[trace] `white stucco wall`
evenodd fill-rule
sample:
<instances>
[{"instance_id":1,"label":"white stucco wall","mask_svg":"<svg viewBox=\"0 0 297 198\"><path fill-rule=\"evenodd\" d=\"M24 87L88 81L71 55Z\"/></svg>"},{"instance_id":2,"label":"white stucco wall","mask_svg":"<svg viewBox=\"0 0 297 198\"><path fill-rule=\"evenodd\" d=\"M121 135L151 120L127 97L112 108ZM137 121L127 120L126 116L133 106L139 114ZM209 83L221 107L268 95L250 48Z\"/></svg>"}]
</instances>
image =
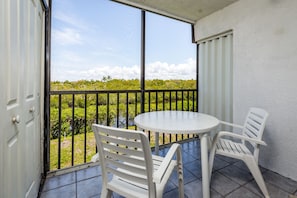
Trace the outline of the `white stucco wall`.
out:
<instances>
[{"instance_id":1,"label":"white stucco wall","mask_svg":"<svg viewBox=\"0 0 297 198\"><path fill-rule=\"evenodd\" d=\"M261 0L257 1L249 0L241 0L213 14L202 19L195 24L195 39L198 40L232 29L233 31L233 83L233 114L234 122L242 124L249 107L261 107L267 110L270 114L264 135L264 139L269 146L261 148L259 163L263 166L284 176L297 180L297 0Z\"/></svg>"}]
</instances>

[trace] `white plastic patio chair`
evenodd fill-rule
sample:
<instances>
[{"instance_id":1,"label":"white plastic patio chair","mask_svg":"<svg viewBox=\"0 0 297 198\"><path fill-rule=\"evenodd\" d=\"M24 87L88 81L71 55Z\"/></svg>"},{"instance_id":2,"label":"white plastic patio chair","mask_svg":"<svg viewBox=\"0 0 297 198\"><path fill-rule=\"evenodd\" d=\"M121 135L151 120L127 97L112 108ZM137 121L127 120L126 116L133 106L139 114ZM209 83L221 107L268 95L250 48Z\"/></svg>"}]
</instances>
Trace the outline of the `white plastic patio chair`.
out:
<instances>
[{"instance_id":1,"label":"white plastic patio chair","mask_svg":"<svg viewBox=\"0 0 297 198\"><path fill-rule=\"evenodd\" d=\"M178 173L179 193L179 197L183 198L184 196L183 176L182 157L180 145L176 143L172 145L164 158L159 156L152 155L150 145L147 137L144 132L117 128L110 127L94 124L92 126L95 135L99 156L99 160L102 171L102 186L101 197L111 197L113 191L125 197L131 197L136 198L147 197L151 198L156 197L161 198L166 184L172 172L176 168ZM176 154L176 160L173 159Z\"/></svg>"},{"instance_id":2,"label":"white plastic patio chair","mask_svg":"<svg viewBox=\"0 0 297 198\"><path fill-rule=\"evenodd\" d=\"M263 145L267 146L265 142L261 140L268 114L265 110L258 108L250 108L243 127L241 126L225 122L220 123L231 126L235 128L241 129L242 135L239 134L225 131L221 131L215 135L211 148L209 159L209 176L211 179L214 157L215 154L223 155L225 156L242 160L247 166L252 174L265 197L270 197L268 192L260 170L258 165L259 149L259 145Z\"/></svg>"}]
</instances>

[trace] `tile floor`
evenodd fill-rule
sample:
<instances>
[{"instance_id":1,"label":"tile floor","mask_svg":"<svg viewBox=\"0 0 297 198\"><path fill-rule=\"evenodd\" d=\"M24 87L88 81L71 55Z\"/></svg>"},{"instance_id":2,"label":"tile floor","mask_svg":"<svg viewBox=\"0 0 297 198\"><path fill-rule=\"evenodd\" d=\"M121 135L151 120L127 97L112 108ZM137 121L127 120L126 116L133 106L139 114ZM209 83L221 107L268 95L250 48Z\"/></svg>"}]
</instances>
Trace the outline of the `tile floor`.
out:
<instances>
[{"instance_id":1,"label":"tile floor","mask_svg":"<svg viewBox=\"0 0 297 198\"><path fill-rule=\"evenodd\" d=\"M211 181L211 197L214 198L220 197L233 198L254 198L263 197L263 196L253 178L244 163L236 160L220 156L215 157L213 174ZM52 177L48 177L45 182L40 194L40 198L95 198L100 197L101 187L101 170L99 166L93 166L88 168ZM200 145L199 140L193 140L193 141L182 143L183 152L184 174L185 197L191 198L202 197L201 169L200 158ZM271 197L272 198L293 198L297 197L297 182L282 176L278 174L263 168L261 168L262 173ZM166 187L163 198L173 198L178 196L178 192L176 176L173 174ZM168 149L165 148L159 151L162 156ZM115 193L112 197L119 198Z\"/></svg>"}]
</instances>

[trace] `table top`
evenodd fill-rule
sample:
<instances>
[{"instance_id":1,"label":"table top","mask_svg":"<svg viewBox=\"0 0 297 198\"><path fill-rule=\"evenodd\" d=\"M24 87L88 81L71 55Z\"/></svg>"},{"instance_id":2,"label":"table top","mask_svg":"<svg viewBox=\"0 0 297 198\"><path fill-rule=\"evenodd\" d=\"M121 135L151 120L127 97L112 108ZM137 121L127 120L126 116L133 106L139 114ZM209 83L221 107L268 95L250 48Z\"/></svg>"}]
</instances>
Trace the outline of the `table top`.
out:
<instances>
[{"instance_id":1,"label":"table top","mask_svg":"<svg viewBox=\"0 0 297 198\"><path fill-rule=\"evenodd\" d=\"M209 115L196 112L182 111L157 111L153 112L144 113L140 114L135 117L134 121L137 127L145 130L149 130L154 132L182 134L183 133L191 134L194 133L201 133L208 132L215 128L219 125L220 121L214 117Z\"/></svg>"}]
</instances>

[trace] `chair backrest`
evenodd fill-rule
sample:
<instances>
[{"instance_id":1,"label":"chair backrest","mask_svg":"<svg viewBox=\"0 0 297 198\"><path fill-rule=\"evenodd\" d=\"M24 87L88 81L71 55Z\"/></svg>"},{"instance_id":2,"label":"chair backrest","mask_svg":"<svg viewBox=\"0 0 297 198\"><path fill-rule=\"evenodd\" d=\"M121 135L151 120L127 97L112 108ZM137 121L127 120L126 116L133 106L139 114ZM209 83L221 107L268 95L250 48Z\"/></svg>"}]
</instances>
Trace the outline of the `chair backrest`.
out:
<instances>
[{"instance_id":1,"label":"chair backrest","mask_svg":"<svg viewBox=\"0 0 297 198\"><path fill-rule=\"evenodd\" d=\"M259 140L261 140L263 134L267 119L269 114L264 110L259 108L253 108L250 108L245 121L243 131L243 135L252 138ZM257 160L259 153L259 145L255 144L256 143L251 143L251 144L254 148L254 156Z\"/></svg>"},{"instance_id":2,"label":"chair backrest","mask_svg":"<svg viewBox=\"0 0 297 198\"><path fill-rule=\"evenodd\" d=\"M99 155L100 164L102 169L102 178L106 187L108 180L108 173L121 179L126 182L130 183L137 186L141 186L142 188L147 189L149 194L155 193L155 187L153 183L153 168L152 155L149 142L147 136L143 132L104 126L96 124L92 124L92 128L94 132Z\"/></svg>"}]
</instances>

